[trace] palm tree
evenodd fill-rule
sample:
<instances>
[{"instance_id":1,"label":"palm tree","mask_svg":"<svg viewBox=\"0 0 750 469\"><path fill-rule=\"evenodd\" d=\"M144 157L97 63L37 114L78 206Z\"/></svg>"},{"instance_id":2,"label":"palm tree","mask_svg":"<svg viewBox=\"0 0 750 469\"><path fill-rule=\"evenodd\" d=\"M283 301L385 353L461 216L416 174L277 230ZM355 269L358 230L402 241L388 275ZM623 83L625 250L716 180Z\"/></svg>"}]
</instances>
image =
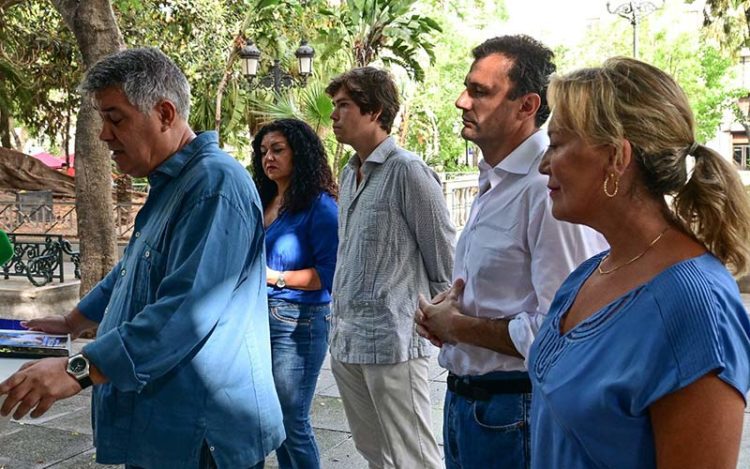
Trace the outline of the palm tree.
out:
<instances>
[{"instance_id":1,"label":"palm tree","mask_svg":"<svg viewBox=\"0 0 750 469\"><path fill-rule=\"evenodd\" d=\"M420 62L421 55L429 57L430 63L434 62L434 41L432 36L442 30L436 21L429 17L418 14L415 9L416 0L347 0L346 4L336 13L332 13L335 19L333 28L320 34L329 47L323 52L323 57L332 50L340 50L342 45L350 51L353 65L358 66L366 66L378 59L387 65L397 65L406 70L410 77L421 82L424 77L424 70Z\"/></svg>"}]
</instances>

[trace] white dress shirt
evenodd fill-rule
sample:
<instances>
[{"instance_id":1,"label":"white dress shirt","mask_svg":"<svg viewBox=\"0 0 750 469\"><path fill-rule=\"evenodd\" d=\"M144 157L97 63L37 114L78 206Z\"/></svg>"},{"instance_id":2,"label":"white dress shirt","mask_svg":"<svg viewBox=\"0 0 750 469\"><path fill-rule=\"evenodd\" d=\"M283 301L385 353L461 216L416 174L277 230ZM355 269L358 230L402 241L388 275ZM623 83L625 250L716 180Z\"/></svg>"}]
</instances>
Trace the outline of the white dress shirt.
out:
<instances>
[{"instance_id":1,"label":"white dress shirt","mask_svg":"<svg viewBox=\"0 0 750 469\"><path fill-rule=\"evenodd\" d=\"M554 295L565 278L583 261L607 248L603 237L588 227L558 221L552 216L546 176L539 173L538 166L549 142L546 132L537 131L493 168L483 161L479 163L480 192L473 204L469 219L457 243L453 279L463 278L466 284L461 301L462 312L467 315L492 319L511 318L509 329L511 340L524 359L502 354L488 349L466 344L443 345L439 357L440 365L458 375L480 375L496 371L526 371L529 349L547 313Z\"/></svg>"}]
</instances>

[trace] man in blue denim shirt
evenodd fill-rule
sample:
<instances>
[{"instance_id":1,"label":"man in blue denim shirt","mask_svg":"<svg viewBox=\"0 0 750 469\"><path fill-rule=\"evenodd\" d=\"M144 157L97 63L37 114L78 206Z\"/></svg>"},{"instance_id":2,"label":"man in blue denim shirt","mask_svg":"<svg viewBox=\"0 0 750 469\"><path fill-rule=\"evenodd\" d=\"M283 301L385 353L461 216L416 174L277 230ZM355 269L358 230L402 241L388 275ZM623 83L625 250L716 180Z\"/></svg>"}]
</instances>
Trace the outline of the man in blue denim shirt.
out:
<instances>
[{"instance_id":1,"label":"man in blue denim shirt","mask_svg":"<svg viewBox=\"0 0 750 469\"><path fill-rule=\"evenodd\" d=\"M262 467L264 457L284 440L281 411L273 385L266 297L262 212L257 192L246 170L218 147L216 134L210 131L196 136L187 124L191 91L183 73L157 49L134 49L111 55L90 68L80 90L93 97L104 124L99 138L107 143L120 170L135 177L148 176L152 191L136 218L134 233L121 261L67 316L29 321L27 327L54 333L70 333L74 336L99 323L98 337L76 357L44 359L20 371L0 385L0 393L9 395L0 412L5 416L18 404L16 419L31 411L32 418L41 415L57 400L72 396L93 383L93 423L98 462L145 468L225 467L232 468Z\"/></svg>"}]
</instances>

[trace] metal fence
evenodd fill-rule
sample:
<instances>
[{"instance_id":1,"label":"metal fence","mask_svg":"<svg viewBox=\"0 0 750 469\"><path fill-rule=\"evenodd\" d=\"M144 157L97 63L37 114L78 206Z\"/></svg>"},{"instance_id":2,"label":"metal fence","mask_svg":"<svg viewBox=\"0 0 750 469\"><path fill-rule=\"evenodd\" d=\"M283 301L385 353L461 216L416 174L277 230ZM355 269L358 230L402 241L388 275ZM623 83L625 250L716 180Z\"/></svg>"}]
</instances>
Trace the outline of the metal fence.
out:
<instances>
[{"instance_id":1,"label":"metal fence","mask_svg":"<svg viewBox=\"0 0 750 469\"><path fill-rule=\"evenodd\" d=\"M24 234L61 235L70 240L78 240L76 207L74 202L37 202L33 204L14 202L0 203L0 229L10 234ZM477 193L477 173L442 173L441 176L443 191L450 214L455 227L460 230L467 221L472 203ZM136 215L143 203L113 203L112 209L114 213L116 233L119 240L128 240L132 234Z\"/></svg>"},{"instance_id":2,"label":"metal fence","mask_svg":"<svg viewBox=\"0 0 750 469\"><path fill-rule=\"evenodd\" d=\"M10 234L27 234L60 235L72 240L78 238L77 225L77 214L74 202L55 202L40 204L30 206L12 202L0 203L0 229ZM115 203L113 207L117 237L122 240L128 240L133 231L135 216L142 206L142 203ZM40 218L39 214L44 212L45 216Z\"/></svg>"},{"instance_id":3,"label":"metal fence","mask_svg":"<svg viewBox=\"0 0 750 469\"><path fill-rule=\"evenodd\" d=\"M61 283L65 281L64 263L67 259L74 264L74 277L80 280L80 259L79 252L73 251L71 243L61 235L36 235L28 234L24 235L10 234L9 238L14 248L14 256L0 268L6 281L9 277L26 277L34 286L43 286L57 278Z\"/></svg>"}]
</instances>

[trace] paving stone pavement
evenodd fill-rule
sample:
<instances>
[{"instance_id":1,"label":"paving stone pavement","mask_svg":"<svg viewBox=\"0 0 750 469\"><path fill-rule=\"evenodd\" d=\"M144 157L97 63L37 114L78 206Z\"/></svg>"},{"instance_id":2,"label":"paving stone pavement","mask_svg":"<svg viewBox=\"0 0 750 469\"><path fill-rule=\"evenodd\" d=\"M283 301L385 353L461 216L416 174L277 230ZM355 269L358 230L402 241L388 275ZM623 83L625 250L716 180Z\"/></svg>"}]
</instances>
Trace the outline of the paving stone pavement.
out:
<instances>
[{"instance_id":1,"label":"paving stone pavement","mask_svg":"<svg viewBox=\"0 0 750 469\"><path fill-rule=\"evenodd\" d=\"M20 422L11 421L3 428L0 424L0 469L39 469L43 468L64 469L95 468L113 468L118 467L95 464L95 451L92 444L90 421L90 389L72 398L58 403L44 416L38 419L24 419ZM342 402L331 372L329 359L327 357L320 375L312 408L312 421L321 451L323 469L367 469L367 464L355 449L344 413ZM430 393L432 401L433 427L438 441L442 446L442 404L445 391L446 373L433 357L430 364ZM746 409L738 469L750 469L750 409ZM272 456L267 460L266 467L277 468L276 458ZM746 307L750 306L750 295L743 295ZM75 342L75 348L81 348L85 341Z\"/></svg>"}]
</instances>

